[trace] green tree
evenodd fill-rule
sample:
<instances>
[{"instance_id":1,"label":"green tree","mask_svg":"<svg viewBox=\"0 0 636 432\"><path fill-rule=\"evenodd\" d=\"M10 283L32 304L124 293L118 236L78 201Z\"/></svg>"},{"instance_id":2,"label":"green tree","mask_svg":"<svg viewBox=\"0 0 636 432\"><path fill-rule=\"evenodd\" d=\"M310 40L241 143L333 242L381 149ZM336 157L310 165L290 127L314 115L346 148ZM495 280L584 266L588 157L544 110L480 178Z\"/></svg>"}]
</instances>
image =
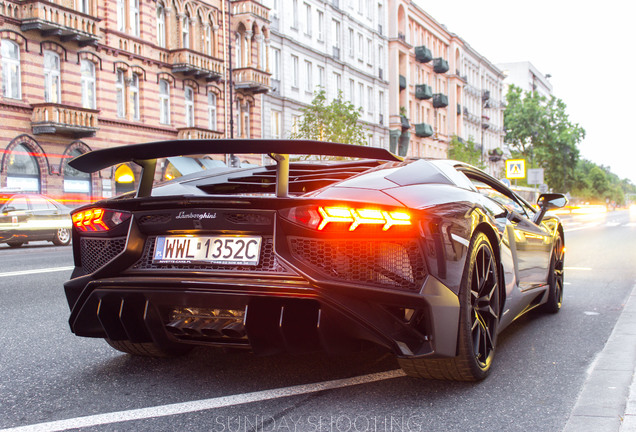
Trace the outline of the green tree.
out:
<instances>
[{"instance_id":1,"label":"green tree","mask_svg":"<svg viewBox=\"0 0 636 432\"><path fill-rule=\"evenodd\" d=\"M481 160L481 153L479 148L477 148L471 137L466 142L455 136L453 136L449 144L448 157L451 159L464 162L478 167L483 168L483 164Z\"/></svg>"},{"instance_id":2,"label":"green tree","mask_svg":"<svg viewBox=\"0 0 636 432\"><path fill-rule=\"evenodd\" d=\"M321 89L315 93L311 104L301 110L303 114L296 125L297 132L291 134L291 139L307 139L361 145L365 145L367 141L364 128L358 121L361 115L361 108L356 108L351 102L343 100L343 92L339 91L338 96L328 104L325 90Z\"/></svg>"},{"instance_id":3,"label":"green tree","mask_svg":"<svg viewBox=\"0 0 636 432\"><path fill-rule=\"evenodd\" d=\"M535 92L523 92L519 87L510 86L507 96L507 106L504 112L504 124L506 131L506 141L511 147L513 154L517 154L527 160L530 168L544 167L546 182L556 190L566 191L571 184L579 157L578 143L585 137L585 130L578 125L571 122L566 111L566 104L561 100L555 97L547 98Z\"/></svg>"}]
</instances>

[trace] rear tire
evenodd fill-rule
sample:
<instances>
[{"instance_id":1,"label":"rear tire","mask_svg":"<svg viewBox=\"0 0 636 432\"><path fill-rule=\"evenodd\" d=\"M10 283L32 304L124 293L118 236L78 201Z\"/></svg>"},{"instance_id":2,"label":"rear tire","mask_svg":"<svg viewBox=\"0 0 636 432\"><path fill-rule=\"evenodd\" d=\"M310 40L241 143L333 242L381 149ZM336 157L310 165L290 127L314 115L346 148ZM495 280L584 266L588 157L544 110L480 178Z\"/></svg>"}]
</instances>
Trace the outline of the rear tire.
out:
<instances>
[{"instance_id":1,"label":"rear tire","mask_svg":"<svg viewBox=\"0 0 636 432\"><path fill-rule=\"evenodd\" d=\"M458 354L455 358L435 359L417 358L413 359L405 358L398 359L399 364L407 375L420 378L462 381L475 381L484 379L488 375L494 358L500 309L500 292L498 263L489 240L484 233L477 233L471 241L459 293L460 309L458 345Z\"/></svg>"},{"instance_id":2,"label":"rear tire","mask_svg":"<svg viewBox=\"0 0 636 432\"><path fill-rule=\"evenodd\" d=\"M52 241L54 245L61 246L65 246L70 244L71 240L71 234L70 229L63 228L59 228L56 232L54 239Z\"/></svg>"},{"instance_id":3,"label":"rear tire","mask_svg":"<svg viewBox=\"0 0 636 432\"><path fill-rule=\"evenodd\" d=\"M131 355L148 357L161 358L173 357L188 354L194 347L187 345L175 345L171 347L161 347L153 342L143 343L134 343L127 340L121 340L117 341L105 338L105 341L112 347L117 350Z\"/></svg>"},{"instance_id":4,"label":"rear tire","mask_svg":"<svg viewBox=\"0 0 636 432\"><path fill-rule=\"evenodd\" d=\"M550 263L550 267L548 279L549 291L548 299L546 303L540 306L540 310L547 313L558 313L562 307L564 279L564 255L563 240L561 236L559 236L556 241Z\"/></svg>"}]
</instances>

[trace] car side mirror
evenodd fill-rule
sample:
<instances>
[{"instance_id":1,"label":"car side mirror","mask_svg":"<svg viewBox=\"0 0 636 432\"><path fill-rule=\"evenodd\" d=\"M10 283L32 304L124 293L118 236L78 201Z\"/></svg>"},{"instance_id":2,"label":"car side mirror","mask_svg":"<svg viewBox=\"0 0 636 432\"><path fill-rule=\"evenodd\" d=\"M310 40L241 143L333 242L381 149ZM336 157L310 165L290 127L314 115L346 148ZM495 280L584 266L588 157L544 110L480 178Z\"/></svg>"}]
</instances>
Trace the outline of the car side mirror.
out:
<instances>
[{"instance_id":1,"label":"car side mirror","mask_svg":"<svg viewBox=\"0 0 636 432\"><path fill-rule=\"evenodd\" d=\"M2 213L7 214L7 213L12 212L16 210L14 206L6 206L2 209Z\"/></svg>"},{"instance_id":2,"label":"car side mirror","mask_svg":"<svg viewBox=\"0 0 636 432\"><path fill-rule=\"evenodd\" d=\"M567 204L568 200L563 194L553 193L546 193L540 195L537 201L540 210L535 216L533 222L538 225L544 217L546 212L550 210L563 207Z\"/></svg>"}]
</instances>

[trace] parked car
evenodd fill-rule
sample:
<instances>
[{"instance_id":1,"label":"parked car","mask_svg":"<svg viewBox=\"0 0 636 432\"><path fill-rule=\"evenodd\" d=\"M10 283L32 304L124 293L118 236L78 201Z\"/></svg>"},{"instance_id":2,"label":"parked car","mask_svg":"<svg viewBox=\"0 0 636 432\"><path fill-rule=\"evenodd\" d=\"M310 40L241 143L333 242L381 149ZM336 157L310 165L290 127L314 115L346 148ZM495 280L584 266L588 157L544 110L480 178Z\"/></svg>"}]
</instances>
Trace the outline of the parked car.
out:
<instances>
[{"instance_id":1,"label":"parked car","mask_svg":"<svg viewBox=\"0 0 636 432\"><path fill-rule=\"evenodd\" d=\"M0 193L0 243L6 243L11 247L19 247L30 241L50 241L59 246L69 245L71 241L71 222L70 213L71 209L52 199L42 195L26 193Z\"/></svg>"},{"instance_id":2,"label":"parked car","mask_svg":"<svg viewBox=\"0 0 636 432\"><path fill-rule=\"evenodd\" d=\"M137 191L75 209L72 214L75 269L64 288L71 309L70 326L75 335L103 338L114 348L135 355L164 356L184 353L196 345L241 348L260 354L322 350L336 352L360 345L352 341L370 341L394 354L407 375L434 379L481 380L489 373L496 350L498 333L528 310L560 311L563 293L564 233L559 219L545 211L567 204L563 194L541 194L537 210L499 181L476 168L459 162L443 160L404 160L383 149L312 141L256 140L189 140L140 144L89 152L69 162L72 167L91 173L122 162L134 161L145 169ZM153 189L156 158L192 154L220 154L229 152L270 154L276 165L189 174ZM359 160L289 160L289 154L363 158Z\"/></svg>"}]
</instances>

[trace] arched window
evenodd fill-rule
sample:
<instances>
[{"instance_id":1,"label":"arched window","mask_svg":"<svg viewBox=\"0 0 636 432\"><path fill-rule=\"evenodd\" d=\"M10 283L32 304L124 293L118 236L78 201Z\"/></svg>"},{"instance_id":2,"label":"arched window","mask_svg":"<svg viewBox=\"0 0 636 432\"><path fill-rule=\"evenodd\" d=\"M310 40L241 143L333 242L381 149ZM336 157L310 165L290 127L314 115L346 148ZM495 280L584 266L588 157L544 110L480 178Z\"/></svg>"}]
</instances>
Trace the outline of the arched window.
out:
<instances>
[{"instance_id":1,"label":"arched window","mask_svg":"<svg viewBox=\"0 0 636 432\"><path fill-rule=\"evenodd\" d=\"M74 158L83 154L80 150L76 148L70 151L66 156L67 156L64 160L64 166L63 170L64 178L64 183L63 187L65 193L76 193L90 195L91 193L91 177L90 173L86 173L76 170L67 164Z\"/></svg>"},{"instance_id":2,"label":"arched window","mask_svg":"<svg viewBox=\"0 0 636 432\"><path fill-rule=\"evenodd\" d=\"M60 64L60 59L58 54L52 51L44 51L44 75L45 83L44 81L45 101L49 103L60 103L61 99Z\"/></svg>"},{"instance_id":3,"label":"arched window","mask_svg":"<svg viewBox=\"0 0 636 432\"><path fill-rule=\"evenodd\" d=\"M129 87L130 96L132 104L132 109L133 119L138 120L140 119L140 97L139 78L139 74L133 73L132 76Z\"/></svg>"},{"instance_id":4,"label":"arched window","mask_svg":"<svg viewBox=\"0 0 636 432\"><path fill-rule=\"evenodd\" d=\"M9 156L9 160L7 168L7 188L16 189L32 192L40 192L40 170L36 158L28 148L23 144L19 144L13 150Z\"/></svg>"},{"instance_id":5,"label":"arched window","mask_svg":"<svg viewBox=\"0 0 636 432\"><path fill-rule=\"evenodd\" d=\"M91 61L85 60L81 60L81 78L82 100L82 107L90 109L96 109L95 79L95 65Z\"/></svg>"},{"instance_id":6,"label":"arched window","mask_svg":"<svg viewBox=\"0 0 636 432\"><path fill-rule=\"evenodd\" d=\"M159 92L160 114L160 123L165 124L170 124L170 95L169 93L170 85L168 81L162 79L159 82Z\"/></svg>"},{"instance_id":7,"label":"arched window","mask_svg":"<svg viewBox=\"0 0 636 432\"><path fill-rule=\"evenodd\" d=\"M185 88L185 119L186 127L194 127L195 123L194 116L194 88L187 86Z\"/></svg>"},{"instance_id":8,"label":"arched window","mask_svg":"<svg viewBox=\"0 0 636 432\"><path fill-rule=\"evenodd\" d=\"M125 87L125 72L121 69L116 69L116 79L115 86L116 94L117 112L117 116L123 119L126 115Z\"/></svg>"},{"instance_id":9,"label":"arched window","mask_svg":"<svg viewBox=\"0 0 636 432\"><path fill-rule=\"evenodd\" d=\"M191 21L189 16L187 13L183 16L182 25L182 47L187 49L190 48L190 31Z\"/></svg>"},{"instance_id":10,"label":"arched window","mask_svg":"<svg viewBox=\"0 0 636 432\"><path fill-rule=\"evenodd\" d=\"M3 96L8 98L21 99L20 61L20 50L18 44L9 40L4 39L1 41L0 54L2 69L2 82Z\"/></svg>"},{"instance_id":11,"label":"arched window","mask_svg":"<svg viewBox=\"0 0 636 432\"><path fill-rule=\"evenodd\" d=\"M206 24L204 30L204 41L205 53L210 56L214 55L213 54L212 49L212 25L210 24Z\"/></svg>"},{"instance_id":12,"label":"arched window","mask_svg":"<svg viewBox=\"0 0 636 432\"><path fill-rule=\"evenodd\" d=\"M242 56L242 35L241 33L237 33L236 38L236 68L241 68L243 67Z\"/></svg>"},{"instance_id":13,"label":"arched window","mask_svg":"<svg viewBox=\"0 0 636 432\"><path fill-rule=\"evenodd\" d=\"M166 21L165 8L162 2L158 2L156 8L157 22L156 26L157 38L157 42L159 46L165 48L166 46Z\"/></svg>"}]
</instances>

